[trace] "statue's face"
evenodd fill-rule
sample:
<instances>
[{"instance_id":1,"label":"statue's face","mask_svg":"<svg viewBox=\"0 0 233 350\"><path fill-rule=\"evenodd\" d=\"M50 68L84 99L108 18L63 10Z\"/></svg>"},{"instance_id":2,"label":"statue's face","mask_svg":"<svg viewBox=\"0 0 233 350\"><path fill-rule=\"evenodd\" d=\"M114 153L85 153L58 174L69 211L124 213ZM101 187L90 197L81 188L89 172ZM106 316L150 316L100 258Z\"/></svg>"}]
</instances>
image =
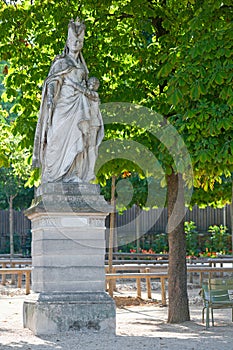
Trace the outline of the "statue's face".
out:
<instances>
[{"instance_id":1,"label":"statue's face","mask_svg":"<svg viewBox=\"0 0 233 350\"><path fill-rule=\"evenodd\" d=\"M68 45L70 52L77 53L83 48L84 38L84 30L78 37L74 37L74 36L68 40Z\"/></svg>"}]
</instances>

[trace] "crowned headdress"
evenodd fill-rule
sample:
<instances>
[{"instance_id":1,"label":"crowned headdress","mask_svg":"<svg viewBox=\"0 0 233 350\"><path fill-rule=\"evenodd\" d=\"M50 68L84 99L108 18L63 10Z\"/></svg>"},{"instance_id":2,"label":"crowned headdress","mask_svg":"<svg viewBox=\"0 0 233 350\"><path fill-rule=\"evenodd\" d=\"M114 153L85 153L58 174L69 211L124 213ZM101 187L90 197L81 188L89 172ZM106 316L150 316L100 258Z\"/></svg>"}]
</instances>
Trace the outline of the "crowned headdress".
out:
<instances>
[{"instance_id":1,"label":"crowned headdress","mask_svg":"<svg viewBox=\"0 0 233 350\"><path fill-rule=\"evenodd\" d=\"M68 25L68 34L66 44L64 49L63 54L67 54L69 51L69 41L76 41L79 36L83 34L84 34L86 26L85 27L84 21L80 21L79 17L77 17L75 21L72 18L70 21ZM89 74L86 63L83 56L81 52L79 54L80 59L83 64L86 71L87 75Z\"/></svg>"},{"instance_id":2,"label":"crowned headdress","mask_svg":"<svg viewBox=\"0 0 233 350\"><path fill-rule=\"evenodd\" d=\"M80 34L84 32L86 27L85 26L84 21L81 22L79 18L77 17L75 21L72 18L70 21L68 27L68 40L76 40L80 35Z\"/></svg>"}]
</instances>

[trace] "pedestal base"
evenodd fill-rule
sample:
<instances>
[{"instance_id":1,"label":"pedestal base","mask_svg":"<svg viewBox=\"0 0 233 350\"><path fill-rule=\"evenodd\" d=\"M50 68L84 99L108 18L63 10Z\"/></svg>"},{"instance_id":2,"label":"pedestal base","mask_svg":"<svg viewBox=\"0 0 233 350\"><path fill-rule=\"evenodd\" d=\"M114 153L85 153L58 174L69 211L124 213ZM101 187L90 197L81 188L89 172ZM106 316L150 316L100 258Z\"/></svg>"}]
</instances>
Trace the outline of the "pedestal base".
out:
<instances>
[{"instance_id":1,"label":"pedestal base","mask_svg":"<svg viewBox=\"0 0 233 350\"><path fill-rule=\"evenodd\" d=\"M46 335L73 330L79 331L87 329L98 331L106 331L109 335L109 332L115 334L115 303L106 292L93 293L79 293L40 293L32 295L24 302L23 311L23 317L24 327L31 329L35 335Z\"/></svg>"},{"instance_id":2,"label":"pedestal base","mask_svg":"<svg viewBox=\"0 0 233 350\"><path fill-rule=\"evenodd\" d=\"M24 325L38 335L85 329L103 330L115 332L115 303L105 292L105 268L104 264L105 250L105 219L111 208L99 193L99 187L95 185L74 183L47 183L38 188L34 203L26 212L32 223L32 289L34 293L33 297L24 302Z\"/></svg>"}]
</instances>

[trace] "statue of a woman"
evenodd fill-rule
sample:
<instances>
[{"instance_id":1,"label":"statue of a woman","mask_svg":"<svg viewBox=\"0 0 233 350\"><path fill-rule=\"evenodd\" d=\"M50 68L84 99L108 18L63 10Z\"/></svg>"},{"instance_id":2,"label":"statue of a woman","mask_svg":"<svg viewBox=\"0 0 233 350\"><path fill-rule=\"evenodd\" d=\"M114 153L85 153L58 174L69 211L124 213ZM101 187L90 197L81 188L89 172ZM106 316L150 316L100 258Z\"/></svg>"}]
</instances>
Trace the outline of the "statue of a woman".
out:
<instances>
[{"instance_id":1,"label":"statue of a woman","mask_svg":"<svg viewBox=\"0 0 233 350\"><path fill-rule=\"evenodd\" d=\"M95 88L92 91L88 83L88 71L83 57L81 51L83 45L85 29L85 25L77 19L75 22L71 20L68 27L68 35L66 44L62 55L57 56L52 64L47 78L44 83L39 117L34 141L33 162L33 166L41 168L42 172L42 183L62 181L67 182L88 182L95 178L94 171L94 167L98 151L98 147L102 140L104 135L103 122L98 106L99 98Z\"/></svg>"}]
</instances>

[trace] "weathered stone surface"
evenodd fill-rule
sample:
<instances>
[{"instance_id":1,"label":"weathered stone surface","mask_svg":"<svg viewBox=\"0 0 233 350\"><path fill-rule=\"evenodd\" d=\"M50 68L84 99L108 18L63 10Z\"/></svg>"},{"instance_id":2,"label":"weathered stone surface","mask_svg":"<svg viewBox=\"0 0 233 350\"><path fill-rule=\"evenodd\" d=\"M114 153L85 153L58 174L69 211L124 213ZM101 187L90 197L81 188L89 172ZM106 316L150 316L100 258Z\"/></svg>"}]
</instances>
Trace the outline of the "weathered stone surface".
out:
<instances>
[{"instance_id":1,"label":"weathered stone surface","mask_svg":"<svg viewBox=\"0 0 233 350\"><path fill-rule=\"evenodd\" d=\"M62 267L44 266L38 267L38 266L33 269L33 278L32 289L36 292L40 292L49 291L54 292L64 291L64 286L67 285L66 291L88 291L88 289L83 289L82 282L91 282L89 281L104 282L105 276L104 267L94 267L96 266L88 267L84 266L80 267L79 266L67 267ZM35 290L35 283L40 281L44 281L44 290ZM50 282L53 282L54 287L55 288L51 290L50 286ZM73 288L72 290L69 284L70 280L73 284ZM93 292L95 288L95 283L93 283L92 290ZM102 284L102 288L104 288L104 284Z\"/></svg>"},{"instance_id":2,"label":"weathered stone surface","mask_svg":"<svg viewBox=\"0 0 233 350\"><path fill-rule=\"evenodd\" d=\"M83 46L85 26L78 18L69 22L67 39L62 55L57 55L50 68L48 76L43 85L41 105L35 134L32 165L41 169L41 186L37 189L32 206L25 213L32 222L32 289L38 293L33 300L24 302L24 326L32 329L35 334L47 334L74 329L92 328L96 330L108 329L115 330L115 307L113 301L105 292L105 274L104 267L105 245L105 219L111 208L100 194L99 186L89 184L95 178L94 169L99 146L104 136L104 129L102 117L99 108L99 97L97 91L99 84L98 79L94 77L88 78L89 73L81 51ZM82 258L76 259L75 255Z\"/></svg>"},{"instance_id":3,"label":"weathered stone surface","mask_svg":"<svg viewBox=\"0 0 233 350\"><path fill-rule=\"evenodd\" d=\"M50 293L48 294L44 293L32 296L25 301L24 306L24 327L30 328L36 335L45 335L74 330L78 331L87 329L97 331L115 332L115 306L113 301L104 291L99 293Z\"/></svg>"},{"instance_id":4,"label":"weathered stone surface","mask_svg":"<svg viewBox=\"0 0 233 350\"><path fill-rule=\"evenodd\" d=\"M105 292L105 272L104 268L105 246L105 219L110 207L99 194L98 189L95 185L84 185L76 184L45 184L40 189L33 206L26 211L26 215L32 220L32 289L34 293L34 297L24 303L24 325L29 328L36 334L47 334L74 329L78 330L86 328L97 330L115 331L115 306L113 301ZM87 197L80 192L91 193L91 198L95 203L99 203L97 209L89 204L84 204ZM68 197L72 192L73 206L68 202ZM57 198L53 191L59 192ZM82 197L76 201L75 197Z\"/></svg>"},{"instance_id":5,"label":"weathered stone surface","mask_svg":"<svg viewBox=\"0 0 233 350\"><path fill-rule=\"evenodd\" d=\"M99 185L95 185L86 183L64 183L60 182L56 183L46 183L41 185L36 192L36 195L31 207L24 212L29 216L34 213L45 212L57 212L61 213L65 212L78 213L82 212L90 213L94 212L95 213L109 213L110 207L104 199L104 197L99 194L100 192ZM98 218L95 218L96 223L98 223Z\"/></svg>"},{"instance_id":6,"label":"weathered stone surface","mask_svg":"<svg viewBox=\"0 0 233 350\"><path fill-rule=\"evenodd\" d=\"M48 245L47 247L45 243L41 248L36 246L37 245L32 242L32 259L33 261L33 256L48 255L48 256L58 254L56 255L61 255L62 253L65 255L69 254L71 256L76 254L85 256L89 254L98 255L102 255L102 258L105 253L105 249L91 246L83 246L74 242L67 242L67 244L64 244L63 247L61 245L57 247L52 244ZM56 244L55 240L53 244ZM44 247L46 249L41 249ZM52 249L47 249L50 248Z\"/></svg>"},{"instance_id":7,"label":"weathered stone surface","mask_svg":"<svg viewBox=\"0 0 233 350\"><path fill-rule=\"evenodd\" d=\"M104 281L88 280L90 281L84 280L86 281L78 281L78 285L79 291L84 292L100 292L104 290ZM53 292L57 290L57 282L49 281L50 282L45 281L41 280L43 281L34 281L33 284L33 290L36 292L40 293L40 291L46 292L48 293ZM72 280L70 281L61 281L59 284L59 292L65 292L68 290L71 292L76 292L77 288L77 282L76 280Z\"/></svg>"},{"instance_id":8,"label":"weathered stone surface","mask_svg":"<svg viewBox=\"0 0 233 350\"><path fill-rule=\"evenodd\" d=\"M89 182L95 179L94 167L98 153L98 148L104 136L104 129L103 122L99 106L99 96L97 92L100 83L98 79L94 77L88 77L89 72L81 51L84 43L85 27L84 23L77 18L74 22L73 18L69 23L67 39L63 53L56 56L51 65L48 76L44 82L42 92L42 96L38 120L35 135L32 162L33 167L41 168L41 179L43 183L62 181L71 183L76 182Z\"/></svg>"},{"instance_id":9,"label":"weathered stone surface","mask_svg":"<svg viewBox=\"0 0 233 350\"><path fill-rule=\"evenodd\" d=\"M81 251L85 252L85 256L88 253L86 253L90 248L94 253L95 251L95 255L100 254L104 251L105 247L105 242L102 240L88 240L88 236L84 241L74 239L70 239L68 235L67 234L67 238L62 240L54 240L56 239L50 240L49 238L44 240L40 240L33 242L33 250L37 251L37 253L44 254L49 254L58 252L56 253L58 254L67 251L67 253L73 251L73 250L77 252Z\"/></svg>"},{"instance_id":10,"label":"weathered stone surface","mask_svg":"<svg viewBox=\"0 0 233 350\"><path fill-rule=\"evenodd\" d=\"M62 262L59 254L57 255L44 255L34 256L33 259L33 266L57 266L61 267L70 266L81 266L79 267L98 266L103 267L103 255L93 255L85 254L81 255L77 254L71 255L69 254L65 255L63 254Z\"/></svg>"}]
</instances>

